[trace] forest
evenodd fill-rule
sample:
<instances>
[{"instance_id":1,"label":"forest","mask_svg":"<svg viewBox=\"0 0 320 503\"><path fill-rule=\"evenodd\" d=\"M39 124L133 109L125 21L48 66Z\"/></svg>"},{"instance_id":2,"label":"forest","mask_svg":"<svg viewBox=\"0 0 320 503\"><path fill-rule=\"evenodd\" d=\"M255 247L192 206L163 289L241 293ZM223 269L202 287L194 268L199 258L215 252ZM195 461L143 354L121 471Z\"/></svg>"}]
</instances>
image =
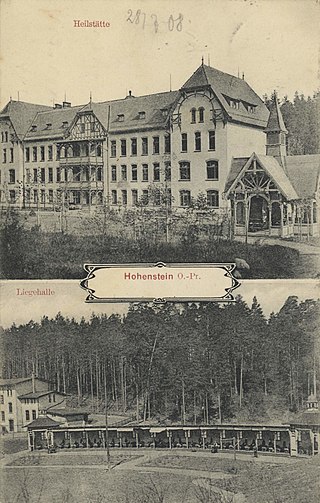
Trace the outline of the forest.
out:
<instances>
[{"instance_id":1,"label":"forest","mask_svg":"<svg viewBox=\"0 0 320 503\"><path fill-rule=\"evenodd\" d=\"M54 319L43 317L40 323L32 321L2 330L3 365L2 376L7 378L29 376L33 370L40 377L50 380L58 390L70 393L70 404L84 407L92 412L103 412L105 405L105 389L107 389L107 407L110 412L130 415L136 420L170 423L194 424L233 420L283 420L290 414L304 409L306 399L311 392L314 375L319 376L319 333L318 326L320 302L315 300L300 301L296 296L289 297L279 311L266 318L256 298L249 305L239 296L235 302L222 305L216 303L155 305L142 303L132 304L125 315L92 315L90 320L69 319L58 313Z\"/></svg>"}]
</instances>

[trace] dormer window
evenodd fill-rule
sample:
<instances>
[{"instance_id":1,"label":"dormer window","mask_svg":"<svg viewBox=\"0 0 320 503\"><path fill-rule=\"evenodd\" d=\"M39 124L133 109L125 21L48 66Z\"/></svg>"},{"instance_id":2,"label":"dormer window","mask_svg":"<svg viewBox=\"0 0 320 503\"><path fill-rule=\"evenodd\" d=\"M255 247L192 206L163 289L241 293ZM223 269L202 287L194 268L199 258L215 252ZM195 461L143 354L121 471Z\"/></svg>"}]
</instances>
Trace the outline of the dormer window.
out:
<instances>
[{"instance_id":1,"label":"dormer window","mask_svg":"<svg viewBox=\"0 0 320 503\"><path fill-rule=\"evenodd\" d=\"M119 122L123 122L124 120L124 114L118 114L117 118Z\"/></svg>"},{"instance_id":2,"label":"dormer window","mask_svg":"<svg viewBox=\"0 0 320 503\"><path fill-rule=\"evenodd\" d=\"M167 117L168 113L168 109L164 108L165 109L161 109L161 112L163 117Z\"/></svg>"},{"instance_id":3,"label":"dormer window","mask_svg":"<svg viewBox=\"0 0 320 503\"><path fill-rule=\"evenodd\" d=\"M63 121L62 126L63 128L67 128L68 126L68 121Z\"/></svg>"},{"instance_id":4,"label":"dormer window","mask_svg":"<svg viewBox=\"0 0 320 503\"><path fill-rule=\"evenodd\" d=\"M255 106L251 105L247 105L249 106L247 108L248 112L253 113L255 112Z\"/></svg>"},{"instance_id":5,"label":"dormer window","mask_svg":"<svg viewBox=\"0 0 320 503\"><path fill-rule=\"evenodd\" d=\"M37 130L37 125L32 125L31 130L33 132Z\"/></svg>"},{"instance_id":6,"label":"dormer window","mask_svg":"<svg viewBox=\"0 0 320 503\"><path fill-rule=\"evenodd\" d=\"M52 123L48 123L47 122L46 127L47 130L52 129Z\"/></svg>"},{"instance_id":7,"label":"dormer window","mask_svg":"<svg viewBox=\"0 0 320 503\"><path fill-rule=\"evenodd\" d=\"M230 100L230 104L231 108L238 109L239 109L240 103L239 101L235 100Z\"/></svg>"},{"instance_id":8,"label":"dormer window","mask_svg":"<svg viewBox=\"0 0 320 503\"><path fill-rule=\"evenodd\" d=\"M139 119L145 119L146 116L145 111L139 111L138 116L139 114Z\"/></svg>"}]
</instances>

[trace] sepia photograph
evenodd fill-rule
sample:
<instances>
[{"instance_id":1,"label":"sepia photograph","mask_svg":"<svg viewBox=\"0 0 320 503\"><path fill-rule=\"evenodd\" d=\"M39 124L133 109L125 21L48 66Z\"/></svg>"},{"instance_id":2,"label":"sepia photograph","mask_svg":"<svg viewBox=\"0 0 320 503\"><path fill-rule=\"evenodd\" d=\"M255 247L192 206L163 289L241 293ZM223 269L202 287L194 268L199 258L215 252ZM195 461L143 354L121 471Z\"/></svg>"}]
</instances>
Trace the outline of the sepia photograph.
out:
<instances>
[{"instance_id":1,"label":"sepia photograph","mask_svg":"<svg viewBox=\"0 0 320 503\"><path fill-rule=\"evenodd\" d=\"M77 301L83 295L76 282L48 282L47 289L53 292L50 303L40 296L14 297L15 281L4 284L3 295L12 300L2 303L3 323L1 331L2 363L0 386L2 445L1 468L4 502L40 502L212 503L249 502L256 503L301 502L317 503L319 494L319 445L320 423L318 396L319 382L319 283L292 280L289 296L287 282L277 281L278 298L274 294L275 282L244 281L235 302L169 303L158 306L152 303L89 305Z\"/></svg>"},{"instance_id":2,"label":"sepia photograph","mask_svg":"<svg viewBox=\"0 0 320 503\"><path fill-rule=\"evenodd\" d=\"M319 183L320 161L319 132L319 3L315 1L238 1L202 0L195 5L192 1L119 1L1 0L2 75L1 80L1 208L2 278L15 279L82 278L83 263L170 262L235 262L235 258L245 261L248 267L241 273L243 278L280 278L319 277Z\"/></svg>"}]
</instances>

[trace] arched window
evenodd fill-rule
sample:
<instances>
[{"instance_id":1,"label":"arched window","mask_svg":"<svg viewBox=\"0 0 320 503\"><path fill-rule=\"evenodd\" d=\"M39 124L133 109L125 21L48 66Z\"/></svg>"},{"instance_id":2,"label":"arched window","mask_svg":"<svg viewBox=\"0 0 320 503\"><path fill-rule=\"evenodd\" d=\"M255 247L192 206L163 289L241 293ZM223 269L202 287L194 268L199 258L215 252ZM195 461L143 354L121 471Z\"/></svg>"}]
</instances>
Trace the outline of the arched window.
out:
<instances>
[{"instance_id":1,"label":"arched window","mask_svg":"<svg viewBox=\"0 0 320 503\"><path fill-rule=\"evenodd\" d=\"M201 107L198 109L199 115L199 122L202 123L204 122L204 109L205 108Z\"/></svg>"},{"instance_id":2,"label":"arched window","mask_svg":"<svg viewBox=\"0 0 320 503\"><path fill-rule=\"evenodd\" d=\"M191 123L196 123L196 110L197 109L193 108L191 110Z\"/></svg>"}]
</instances>

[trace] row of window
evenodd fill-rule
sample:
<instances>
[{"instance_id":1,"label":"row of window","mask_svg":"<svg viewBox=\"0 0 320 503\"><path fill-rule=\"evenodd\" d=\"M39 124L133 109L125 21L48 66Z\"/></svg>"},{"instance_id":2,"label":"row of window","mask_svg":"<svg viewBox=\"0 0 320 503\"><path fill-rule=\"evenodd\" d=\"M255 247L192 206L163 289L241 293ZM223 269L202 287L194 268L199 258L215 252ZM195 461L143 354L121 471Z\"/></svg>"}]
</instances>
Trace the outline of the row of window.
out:
<instances>
[{"instance_id":1,"label":"row of window","mask_svg":"<svg viewBox=\"0 0 320 503\"><path fill-rule=\"evenodd\" d=\"M193 124L197 122L202 123L204 122L204 115L205 109L202 107L197 108L199 109L193 108L192 108L190 112L191 114L191 123L193 123Z\"/></svg>"},{"instance_id":2,"label":"row of window","mask_svg":"<svg viewBox=\"0 0 320 503\"><path fill-rule=\"evenodd\" d=\"M31 147L26 147L25 150L25 162L30 162L32 159L32 162L36 162L39 160L40 162L44 162L45 160L49 160L49 161L53 160L53 147L54 146L51 145L47 146L47 156L46 153L46 148L45 146L41 146L40 145L39 150L37 146Z\"/></svg>"},{"instance_id":3,"label":"row of window","mask_svg":"<svg viewBox=\"0 0 320 503\"><path fill-rule=\"evenodd\" d=\"M2 152L2 160L4 164L8 162L13 163L14 161L14 149L12 148L8 149L4 148ZM8 156L9 153L9 158Z\"/></svg>"},{"instance_id":4,"label":"row of window","mask_svg":"<svg viewBox=\"0 0 320 503\"><path fill-rule=\"evenodd\" d=\"M208 150L213 151L216 149L216 137L215 132L214 130L210 130L209 132L208 130ZM201 132L195 132L194 135L194 151L199 153L202 149L202 139ZM181 152L188 152L188 134L186 133L182 133L181 136Z\"/></svg>"},{"instance_id":5,"label":"row of window","mask_svg":"<svg viewBox=\"0 0 320 503\"><path fill-rule=\"evenodd\" d=\"M32 414L32 420L38 419L37 418L37 414L36 410L31 410L33 411L26 410L25 413L25 417L26 421L30 421L30 411Z\"/></svg>"},{"instance_id":6,"label":"row of window","mask_svg":"<svg viewBox=\"0 0 320 503\"><path fill-rule=\"evenodd\" d=\"M152 177L152 181L159 182L161 174L160 167L160 163L153 163L152 168L152 176L150 179L149 164L142 164L141 171L141 181L148 182ZM128 170L126 165L120 165L120 174L117 165L111 165L111 182L117 182L118 180L124 181L128 181ZM207 180L219 180L219 172L218 161L214 160L210 160L206 162L206 174ZM189 161L179 161L179 180L191 181L191 166ZM164 176L165 181L171 181L171 167L169 163L165 163ZM138 181L138 166L135 164L131 166L131 181Z\"/></svg>"},{"instance_id":7,"label":"row of window","mask_svg":"<svg viewBox=\"0 0 320 503\"><path fill-rule=\"evenodd\" d=\"M103 181L103 171L102 167L93 167L89 168L88 166L82 168L79 166L75 166L71 168L64 168L56 167L56 182L85 182L93 181L99 182ZM54 171L52 167L47 168L35 168L31 171L28 167L26 170L26 184L36 183L54 183ZM16 178L12 176L10 179L10 171L9 176L10 183L14 182L10 180Z\"/></svg>"},{"instance_id":8,"label":"row of window","mask_svg":"<svg viewBox=\"0 0 320 503\"><path fill-rule=\"evenodd\" d=\"M131 192L131 204L136 206L139 202L145 205L149 203L150 199L148 190L142 190L140 202L139 197L138 190L134 189ZM121 190L121 199L119 199L119 194L117 190L111 190L111 204L115 205L119 204L126 205L128 204L128 190ZM207 205L210 207L219 208L219 191L215 190L207 190ZM180 204L181 207L189 207L192 201L191 190L179 190ZM161 194L160 190L156 191L152 194L152 203L155 205L161 205ZM171 190L168 188L166 200L171 204Z\"/></svg>"},{"instance_id":9,"label":"row of window","mask_svg":"<svg viewBox=\"0 0 320 503\"><path fill-rule=\"evenodd\" d=\"M0 404L3 404L4 402L4 396L2 393L0 396ZM6 392L7 392L7 396L12 396L12 389L7 389Z\"/></svg>"},{"instance_id":10,"label":"row of window","mask_svg":"<svg viewBox=\"0 0 320 503\"><path fill-rule=\"evenodd\" d=\"M150 146L149 145L149 137L141 137L141 147L140 151L141 155L148 155ZM155 135L152 139L152 154L160 154L160 137ZM130 155L134 156L138 155L138 138L130 138ZM128 153L128 143L127 139L120 139L120 156L125 157ZM164 140L164 154L169 154L171 151L171 140L170 135L165 135ZM110 147L110 157L117 157L117 140L111 140Z\"/></svg>"}]
</instances>

